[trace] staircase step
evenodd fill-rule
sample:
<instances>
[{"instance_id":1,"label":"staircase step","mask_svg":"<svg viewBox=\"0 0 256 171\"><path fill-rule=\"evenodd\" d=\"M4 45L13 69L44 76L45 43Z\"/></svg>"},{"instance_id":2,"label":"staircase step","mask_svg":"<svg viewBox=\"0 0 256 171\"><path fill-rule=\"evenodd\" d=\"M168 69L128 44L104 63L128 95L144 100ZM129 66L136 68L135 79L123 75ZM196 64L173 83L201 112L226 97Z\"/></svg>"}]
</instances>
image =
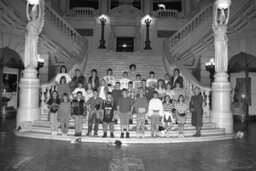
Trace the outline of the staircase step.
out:
<instances>
[{"instance_id":1,"label":"staircase step","mask_svg":"<svg viewBox=\"0 0 256 171\"><path fill-rule=\"evenodd\" d=\"M211 129L202 129L201 131L202 135L210 135L223 134L225 133L225 129L219 128L213 128ZM34 125L31 131L31 132L40 133L46 133L50 134L51 132L51 131L50 127L35 127ZM184 129L184 133L183 131L184 136L191 136L195 134L195 129ZM178 135L178 131L176 130L169 132L169 135L174 137ZM132 137L136 137L136 131L132 130L130 130L130 136ZM150 137L151 135L151 131L149 130L145 130L145 135L146 137ZM69 129L68 131L68 135L74 135L75 130L73 129ZM115 130L114 133L116 135L120 135L121 133L121 131L119 130ZM82 135L86 135L87 133L87 129L83 129L82 131ZM103 135L103 130L101 129L102 130L98 130L98 135L101 136ZM58 132L61 133L61 129L59 128L58 127Z\"/></svg>"},{"instance_id":2,"label":"staircase step","mask_svg":"<svg viewBox=\"0 0 256 171\"><path fill-rule=\"evenodd\" d=\"M34 124L35 127L50 127L50 121L35 121ZM202 129L216 128L216 124L212 123L204 123ZM190 124L185 124L184 127L186 129L195 129L195 127ZM120 124L115 124L114 126L115 130L121 130ZM83 124L83 129L87 129L88 127L88 122L84 123ZM74 127L74 121L70 121L69 125L70 127ZM133 128L137 129L136 128L136 125L134 124L130 124L130 129ZM146 125L144 126L148 129L146 130L150 130L151 127L149 123L148 125ZM177 129L178 127L178 126L176 123L173 127L173 129ZM100 123L99 129L102 129L102 125Z\"/></svg>"},{"instance_id":3,"label":"staircase step","mask_svg":"<svg viewBox=\"0 0 256 171\"><path fill-rule=\"evenodd\" d=\"M134 138L132 137L128 139L126 138L121 139L116 134L115 138L111 138L93 137L86 137L82 136L81 139L82 142L104 143L108 146L113 146L116 140L117 140L121 141L123 146L127 146L129 144L148 144L175 143L196 142L200 142L215 141L232 139L234 137L233 134L225 134L217 135L219 134L215 135L202 135L201 137L197 137L187 136L184 138L170 137L172 138L151 138L147 137L143 138ZM58 136L60 135L54 136L49 135L51 134L45 133L26 132L24 133L16 132L16 135L19 136L31 138L48 139L54 140L69 141L69 142L79 137L69 136Z\"/></svg>"}]
</instances>

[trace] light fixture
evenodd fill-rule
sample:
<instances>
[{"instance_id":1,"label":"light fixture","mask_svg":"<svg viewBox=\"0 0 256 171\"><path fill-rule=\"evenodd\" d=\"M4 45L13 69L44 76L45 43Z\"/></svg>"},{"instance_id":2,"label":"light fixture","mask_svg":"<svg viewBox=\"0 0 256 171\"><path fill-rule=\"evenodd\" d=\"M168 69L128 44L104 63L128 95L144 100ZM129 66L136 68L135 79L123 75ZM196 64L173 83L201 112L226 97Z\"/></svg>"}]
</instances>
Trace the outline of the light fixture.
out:
<instances>
[{"instance_id":1,"label":"light fixture","mask_svg":"<svg viewBox=\"0 0 256 171\"><path fill-rule=\"evenodd\" d=\"M107 15L103 14L102 15L98 17L97 22L101 24L102 22L106 24L109 23L110 23L110 19Z\"/></svg>"},{"instance_id":2,"label":"light fixture","mask_svg":"<svg viewBox=\"0 0 256 171\"><path fill-rule=\"evenodd\" d=\"M144 16L141 20L141 24L146 25L148 23L152 23L153 22L153 18L151 17L149 16L151 15L148 15Z\"/></svg>"},{"instance_id":3,"label":"light fixture","mask_svg":"<svg viewBox=\"0 0 256 171\"><path fill-rule=\"evenodd\" d=\"M27 0L29 4L34 5L39 5L40 0Z\"/></svg>"},{"instance_id":4,"label":"light fixture","mask_svg":"<svg viewBox=\"0 0 256 171\"><path fill-rule=\"evenodd\" d=\"M229 8L231 4L231 0L217 0L216 3L218 8L221 9L225 9Z\"/></svg>"},{"instance_id":5,"label":"light fixture","mask_svg":"<svg viewBox=\"0 0 256 171\"><path fill-rule=\"evenodd\" d=\"M126 48L128 46L126 45L128 44L124 43L123 42L122 47Z\"/></svg>"}]
</instances>

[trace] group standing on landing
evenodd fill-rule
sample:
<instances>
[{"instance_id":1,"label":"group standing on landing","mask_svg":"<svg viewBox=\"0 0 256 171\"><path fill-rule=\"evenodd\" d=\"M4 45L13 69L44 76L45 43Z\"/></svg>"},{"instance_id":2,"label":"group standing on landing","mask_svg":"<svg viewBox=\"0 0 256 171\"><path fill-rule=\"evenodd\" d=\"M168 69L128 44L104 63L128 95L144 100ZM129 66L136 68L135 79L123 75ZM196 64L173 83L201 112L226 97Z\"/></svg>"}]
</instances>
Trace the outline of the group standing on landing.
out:
<instances>
[{"instance_id":1,"label":"group standing on landing","mask_svg":"<svg viewBox=\"0 0 256 171\"><path fill-rule=\"evenodd\" d=\"M190 98L183 87L183 79L180 75L180 71L176 68L172 77L166 74L163 79L156 79L153 71L149 72L149 79L142 79L140 74L136 73L136 65L133 64L129 66L130 72L123 72L123 78L118 81L114 78L112 69L107 69L107 75L100 80L95 69L91 70L91 75L87 82L85 77L81 75L80 70L76 70L72 80L65 66L61 67L60 72L55 79L58 90L51 92L51 97L47 102L49 109L52 135L57 135L58 121L60 122L63 137L67 135L69 126L69 120L71 116L75 119L75 136L81 136L82 132L83 120L88 120L88 129L87 136L92 136L92 129L94 137L98 135L98 128L101 123L103 127L103 137L107 137L108 127L110 131L110 137L114 139L114 126L117 122L118 118L120 119L121 133L120 138L130 138L129 126L133 121L133 116L136 116L136 129L137 137L145 137L144 133L145 125L151 119L151 136L156 138L159 134L159 128L162 127L164 136L169 137L174 124L178 124L179 138L184 138L183 132L186 121L187 114L190 110L192 114L192 125L196 127L196 134L193 136L201 136L201 132L203 111L203 98L198 87L194 88L194 95Z\"/></svg>"}]
</instances>

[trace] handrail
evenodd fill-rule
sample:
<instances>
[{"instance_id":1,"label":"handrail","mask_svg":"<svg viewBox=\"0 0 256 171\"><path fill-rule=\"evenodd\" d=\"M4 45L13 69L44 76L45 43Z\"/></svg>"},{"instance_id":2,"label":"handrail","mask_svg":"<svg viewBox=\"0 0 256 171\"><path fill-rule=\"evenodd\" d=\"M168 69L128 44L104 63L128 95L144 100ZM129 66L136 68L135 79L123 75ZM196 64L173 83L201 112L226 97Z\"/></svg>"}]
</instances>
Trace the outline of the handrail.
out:
<instances>
[{"instance_id":1,"label":"handrail","mask_svg":"<svg viewBox=\"0 0 256 171\"><path fill-rule=\"evenodd\" d=\"M174 59L171 55L168 49L168 41L164 41L163 48L164 53L163 60L164 65L167 72L167 73L172 74L174 69L177 68L180 70L180 73L184 80L184 88L191 94L193 94L193 88L198 87L199 87L204 98L204 103L205 101L203 108L204 108L204 112L208 117L210 114L210 90L211 92L210 88L201 85L201 84L185 67L180 61L174 60Z\"/></svg>"},{"instance_id":2,"label":"handrail","mask_svg":"<svg viewBox=\"0 0 256 171\"><path fill-rule=\"evenodd\" d=\"M212 15L213 7L213 3L209 3L211 4L206 5L202 10L191 19L190 19L188 23L186 24L173 35L168 39L170 46L173 47L179 43L182 40L190 33L197 28L197 26L207 18L211 17Z\"/></svg>"},{"instance_id":3,"label":"handrail","mask_svg":"<svg viewBox=\"0 0 256 171\"><path fill-rule=\"evenodd\" d=\"M95 16L95 10L94 8L84 7L76 7L72 9L74 16L80 16L87 17L91 17Z\"/></svg>"},{"instance_id":4,"label":"handrail","mask_svg":"<svg viewBox=\"0 0 256 171\"><path fill-rule=\"evenodd\" d=\"M160 9L155 12L155 16L158 18L178 18L179 11L175 10L176 9Z\"/></svg>"},{"instance_id":5,"label":"handrail","mask_svg":"<svg viewBox=\"0 0 256 171\"><path fill-rule=\"evenodd\" d=\"M63 33L71 39L80 49L85 48L87 49L88 47L86 38L85 38L82 36L64 19L49 5L46 2L45 4L45 8L46 18L53 24ZM86 46L86 47L83 46L87 45Z\"/></svg>"}]
</instances>

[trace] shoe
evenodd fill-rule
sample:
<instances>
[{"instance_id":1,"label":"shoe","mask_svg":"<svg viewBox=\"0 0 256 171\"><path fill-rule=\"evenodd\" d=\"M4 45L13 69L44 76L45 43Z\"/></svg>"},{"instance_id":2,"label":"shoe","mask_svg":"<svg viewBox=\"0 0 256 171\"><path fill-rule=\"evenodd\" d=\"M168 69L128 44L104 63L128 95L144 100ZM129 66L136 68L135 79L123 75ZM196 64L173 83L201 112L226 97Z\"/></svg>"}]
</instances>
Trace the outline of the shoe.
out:
<instances>
[{"instance_id":1,"label":"shoe","mask_svg":"<svg viewBox=\"0 0 256 171\"><path fill-rule=\"evenodd\" d=\"M184 139L184 135L182 134L180 134L182 139L183 137Z\"/></svg>"},{"instance_id":2,"label":"shoe","mask_svg":"<svg viewBox=\"0 0 256 171\"><path fill-rule=\"evenodd\" d=\"M130 132L126 132L126 138L130 138L129 133Z\"/></svg>"},{"instance_id":3,"label":"shoe","mask_svg":"<svg viewBox=\"0 0 256 171\"><path fill-rule=\"evenodd\" d=\"M178 138L181 138L181 134L180 135L179 133Z\"/></svg>"},{"instance_id":4,"label":"shoe","mask_svg":"<svg viewBox=\"0 0 256 171\"><path fill-rule=\"evenodd\" d=\"M74 136L78 136L78 132L77 134L76 132Z\"/></svg>"},{"instance_id":5,"label":"shoe","mask_svg":"<svg viewBox=\"0 0 256 171\"><path fill-rule=\"evenodd\" d=\"M193 136L193 137L197 137L198 135L197 131Z\"/></svg>"},{"instance_id":6,"label":"shoe","mask_svg":"<svg viewBox=\"0 0 256 171\"><path fill-rule=\"evenodd\" d=\"M116 118L114 121L114 124L118 124L118 120Z\"/></svg>"},{"instance_id":7,"label":"shoe","mask_svg":"<svg viewBox=\"0 0 256 171\"><path fill-rule=\"evenodd\" d=\"M200 131L198 134L198 137L202 136L201 135Z\"/></svg>"},{"instance_id":8,"label":"shoe","mask_svg":"<svg viewBox=\"0 0 256 171\"><path fill-rule=\"evenodd\" d=\"M89 132L85 135L87 136L91 136L91 133Z\"/></svg>"},{"instance_id":9,"label":"shoe","mask_svg":"<svg viewBox=\"0 0 256 171\"><path fill-rule=\"evenodd\" d=\"M103 136L103 138L106 138L107 137L107 133L104 133Z\"/></svg>"},{"instance_id":10,"label":"shoe","mask_svg":"<svg viewBox=\"0 0 256 171\"><path fill-rule=\"evenodd\" d=\"M129 119L129 124L133 124L133 120L131 119Z\"/></svg>"},{"instance_id":11,"label":"shoe","mask_svg":"<svg viewBox=\"0 0 256 171\"><path fill-rule=\"evenodd\" d=\"M114 134L112 132L110 135L111 138L114 138Z\"/></svg>"},{"instance_id":12,"label":"shoe","mask_svg":"<svg viewBox=\"0 0 256 171\"><path fill-rule=\"evenodd\" d=\"M122 131L120 138L124 138L124 133Z\"/></svg>"},{"instance_id":13,"label":"shoe","mask_svg":"<svg viewBox=\"0 0 256 171\"><path fill-rule=\"evenodd\" d=\"M152 135L151 133L151 137L154 138L155 138L153 133Z\"/></svg>"},{"instance_id":14,"label":"shoe","mask_svg":"<svg viewBox=\"0 0 256 171\"><path fill-rule=\"evenodd\" d=\"M65 136L65 134L63 132L61 136Z\"/></svg>"},{"instance_id":15,"label":"shoe","mask_svg":"<svg viewBox=\"0 0 256 171\"><path fill-rule=\"evenodd\" d=\"M95 131L94 136L98 136L97 131L96 133Z\"/></svg>"},{"instance_id":16,"label":"shoe","mask_svg":"<svg viewBox=\"0 0 256 171\"><path fill-rule=\"evenodd\" d=\"M54 136L54 132L51 132L51 135Z\"/></svg>"}]
</instances>

